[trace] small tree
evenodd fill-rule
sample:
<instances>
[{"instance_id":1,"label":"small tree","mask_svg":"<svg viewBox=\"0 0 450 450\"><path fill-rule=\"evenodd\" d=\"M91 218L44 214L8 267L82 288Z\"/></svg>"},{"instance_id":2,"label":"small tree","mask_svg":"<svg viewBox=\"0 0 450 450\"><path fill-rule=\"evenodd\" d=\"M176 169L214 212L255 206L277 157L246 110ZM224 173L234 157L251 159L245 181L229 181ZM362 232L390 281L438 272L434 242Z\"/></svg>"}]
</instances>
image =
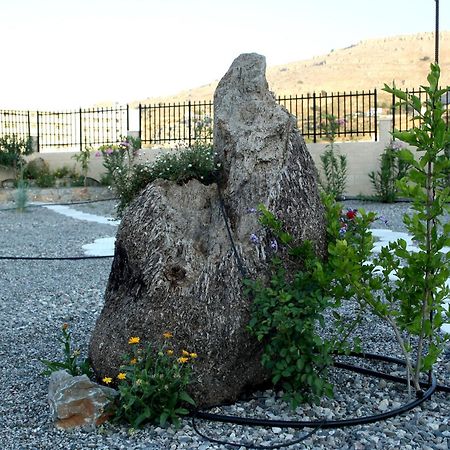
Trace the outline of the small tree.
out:
<instances>
[{"instance_id":1,"label":"small tree","mask_svg":"<svg viewBox=\"0 0 450 450\"><path fill-rule=\"evenodd\" d=\"M26 162L24 156L32 153L31 139L23 139L14 134L12 135L7 135L0 137L0 166L13 169L16 180L20 171Z\"/></svg>"},{"instance_id":2,"label":"small tree","mask_svg":"<svg viewBox=\"0 0 450 450\"><path fill-rule=\"evenodd\" d=\"M403 178L407 174L410 164L404 161L398 157L398 151L405 146L399 141L392 141L385 149L380 159L380 170L376 172L373 171L368 175L375 190L377 199L383 202L388 203L394 202L397 198L398 190L397 182Z\"/></svg>"},{"instance_id":3,"label":"small tree","mask_svg":"<svg viewBox=\"0 0 450 450\"><path fill-rule=\"evenodd\" d=\"M324 152L320 156L323 171L325 178L320 180L320 185L325 193L334 197L335 198L342 198L346 187L347 177L347 160L346 156L338 153L338 147L335 143L336 134L339 127L345 124L345 119L337 119L332 115L326 115L321 124L321 128L325 133L326 138L329 142L326 146Z\"/></svg>"}]
</instances>

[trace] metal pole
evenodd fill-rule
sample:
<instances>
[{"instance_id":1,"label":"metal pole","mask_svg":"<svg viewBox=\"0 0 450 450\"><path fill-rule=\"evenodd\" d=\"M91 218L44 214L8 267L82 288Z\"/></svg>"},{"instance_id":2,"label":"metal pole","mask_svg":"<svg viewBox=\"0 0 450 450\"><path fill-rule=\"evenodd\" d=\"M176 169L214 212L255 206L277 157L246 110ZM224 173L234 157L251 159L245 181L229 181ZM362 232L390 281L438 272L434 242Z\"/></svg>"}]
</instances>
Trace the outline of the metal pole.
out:
<instances>
[{"instance_id":1,"label":"metal pole","mask_svg":"<svg viewBox=\"0 0 450 450\"><path fill-rule=\"evenodd\" d=\"M435 12L435 63L438 64L439 62L439 0L435 0L436 5Z\"/></svg>"}]
</instances>

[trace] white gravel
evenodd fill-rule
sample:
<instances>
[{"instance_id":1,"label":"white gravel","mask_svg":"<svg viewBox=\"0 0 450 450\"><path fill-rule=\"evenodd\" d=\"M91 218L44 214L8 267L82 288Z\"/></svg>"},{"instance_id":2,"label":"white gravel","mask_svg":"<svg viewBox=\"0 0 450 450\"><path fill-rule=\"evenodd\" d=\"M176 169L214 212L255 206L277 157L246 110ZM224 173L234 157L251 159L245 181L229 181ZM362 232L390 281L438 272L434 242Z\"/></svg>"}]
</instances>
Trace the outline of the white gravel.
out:
<instances>
[{"instance_id":1,"label":"white gravel","mask_svg":"<svg viewBox=\"0 0 450 450\"><path fill-rule=\"evenodd\" d=\"M0 448L5 450L32 449L143 449L150 450L169 449L224 449L233 447L208 442L199 436L192 427L189 419L184 420L180 430L150 426L131 434L126 428L107 424L94 432L75 431L67 432L56 430L52 423L47 402L48 378L41 376L43 367L39 360L60 358L62 354L58 340L62 323L68 322L82 354L86 354L90 335L101 308L111 263L111 259L72 261L0 261L0 397ZM450 449L450 395L439 393L420 407L401 416L373 424L333 430L320 430L301 444L288 447L294 449L441 449ZM408 400L403 386L333 368L330 375L336 384L335 399L322 401L319 406L306 405L293 412L273 392L258 393L254 399L234 405L217 408L217 412L278 419L305 420L345 418L377 413L397 407ZM1 244L0 256L84 256L83 245L114 236L116 226L67 217L45 208L34 208L25 213L0 210ZM307 432L286 428L255 428L198 421L199 431L219 440L266 445L291 442ZM366 350L391 355L399 354L388 329L369 315L360 333ZM350 201L345 206L374 210L386 216L388 227L396 231L405 231L400 216L410 206L404 202L390 205ZM113 202L77 206L78 211L106 216L114 216ZM447 382L450 375L449 351L442 359L436 371L441 383ZM385 367L389 372L399 372L399 367Z\"/></svg>"}]
</instances>

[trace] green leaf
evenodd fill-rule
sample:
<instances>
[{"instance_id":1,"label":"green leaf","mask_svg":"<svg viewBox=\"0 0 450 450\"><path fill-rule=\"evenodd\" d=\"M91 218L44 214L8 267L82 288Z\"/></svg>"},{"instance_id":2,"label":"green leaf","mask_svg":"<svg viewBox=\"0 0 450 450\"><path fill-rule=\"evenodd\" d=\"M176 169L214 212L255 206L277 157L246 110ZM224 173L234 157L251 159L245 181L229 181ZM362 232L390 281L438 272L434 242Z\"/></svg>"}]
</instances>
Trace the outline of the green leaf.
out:
<instances>
[{"instance_id":1,"label":"green leaf","mask_svg":"<svg viewBox=\"0 0 450 450\"><path fill-rule=\"evenodd\" d=\"M183 391L179 393L179 396L180 400L184 401L190 404L195 406L196 403L195 402L192 398L187 392Z\"/></svg>"}]
</instances>

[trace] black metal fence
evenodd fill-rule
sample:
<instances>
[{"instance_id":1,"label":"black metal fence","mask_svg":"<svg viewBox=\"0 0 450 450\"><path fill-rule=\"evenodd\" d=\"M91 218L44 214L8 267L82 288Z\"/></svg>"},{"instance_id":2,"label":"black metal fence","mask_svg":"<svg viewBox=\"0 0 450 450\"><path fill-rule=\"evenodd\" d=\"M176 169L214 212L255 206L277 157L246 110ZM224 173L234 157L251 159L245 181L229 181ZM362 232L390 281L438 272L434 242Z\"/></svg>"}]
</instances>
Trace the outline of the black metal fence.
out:
<instances>
[{"instance_id":1,"label":"black metal fence","mask_svg":"<svg viewBox=\"0 0 450 450\"><path fill-rule=\"evenodd\" d=\"M128 105L118 107L82 109L76 111L54 112L40 112L0 110L0 136L13 134L25 139L32 135L36 137L38 151L61 148L76 151L86 146L96 146L116 143L130 131L130 114ZM335 130L335 136L340 139L369 138L378 140L378 117L380 110L377 105L377 90L364 92L307 94L299 96L290 96L278 97L277 101L296 117L299 128L306 140L316 142L327 137L326 118L332 116L338 119L339 125ZM153 105L139 105L139 135L144 146L171 144L183 141L189 145L197 138L196 133L206 125L212 125L213 101L189 101L182 103L164 103ZM407 108L395 106L396 100L393 96L391 109L393 127L402 131L409 129L412 125L413 112ZM420 89L413 89L406 92L419 96L423 102L426 92ZM448 106L444 116L449 124L449 110ZM208 134L205 139L213 139ZM448 94L444 102L448 101Z\"/></svg>"},{"instance_id":2,"label":"black metal fence","mask_svg":"<svg viewBox=\"0 0 450 450\"><path fill-rule=\"evenodd\" d=\"M0 136L15 135L22 139L27 140L31 134L31 126L30 111L20 111L4 110L0 110Z\"/></svg>"},{"instance_id":3,"label":"black metal fence","mask_svg":"<svg viewBox=\"0 0 450 450\"><path fill-rule=\"evenodd\" d=\"M121 136L126 136L129 129L129 105L123 107L109 108L101 108L81 109L77 111L59 112L37 112L37 117L36 121L37 131L38 150L46 148L74 148L74 151L81 149L86 146L91 146L109 144L113 144L119 141Z\"/></svg>"},{"instance_id":4,"label":"black metal fence","mask_svg":"<svg viewBox=\"0 0 450 450\"><path fill-rule=\"evenodd\" d=\"M406 131L414 126L414 118L416 114L414 110L403 104L399 107L398 103L399 101L393 93L392 98L392 130ZM448 126L450 123L450 92L448 92L442 96L441 100L445 107L446 106L443 117L446 121ZM426 91L422 89L407 89L404 91L408 94L418 96L422 104L426 100L427 96Z\"/></svg>"},{"instance_id":5,"label":"black metal fence","mask_svg":"<svg viewBox=\"0 0 450 450\"><path fill-rule=\"evenodd\" d=\"M196 133L204 122L210 120L213 116L213 101L189 101L182 103L162 103L155 105L139 105L139 134L142 144L146 145L170 143L184 141L190 146L192 142L196 137Z\"/></svg>"},{"instance_id":6,"label":"black metal fence","mask_svg":"<svg viewBox=\"0 0 450 450\"><path fill-rule=\"evenodd\" d=\"M331 115L340 120L341 125L336 129L335 136L340 137L350 138L357 137L372 137L377 141L377 91L365 92L308 94L300 96L278 97L277 101L296 117L299 128L305 138L314 142L326 137L326 129L324 125L327 116ZM189 101L182 103L161 103L157 105L139 105L139 113L140 121L139 134L144 145L163 144L179 141L183 141L190 145L195 135L205 118L213 118L213 101L193 102Z\"/></svg>"}]
</instances>

